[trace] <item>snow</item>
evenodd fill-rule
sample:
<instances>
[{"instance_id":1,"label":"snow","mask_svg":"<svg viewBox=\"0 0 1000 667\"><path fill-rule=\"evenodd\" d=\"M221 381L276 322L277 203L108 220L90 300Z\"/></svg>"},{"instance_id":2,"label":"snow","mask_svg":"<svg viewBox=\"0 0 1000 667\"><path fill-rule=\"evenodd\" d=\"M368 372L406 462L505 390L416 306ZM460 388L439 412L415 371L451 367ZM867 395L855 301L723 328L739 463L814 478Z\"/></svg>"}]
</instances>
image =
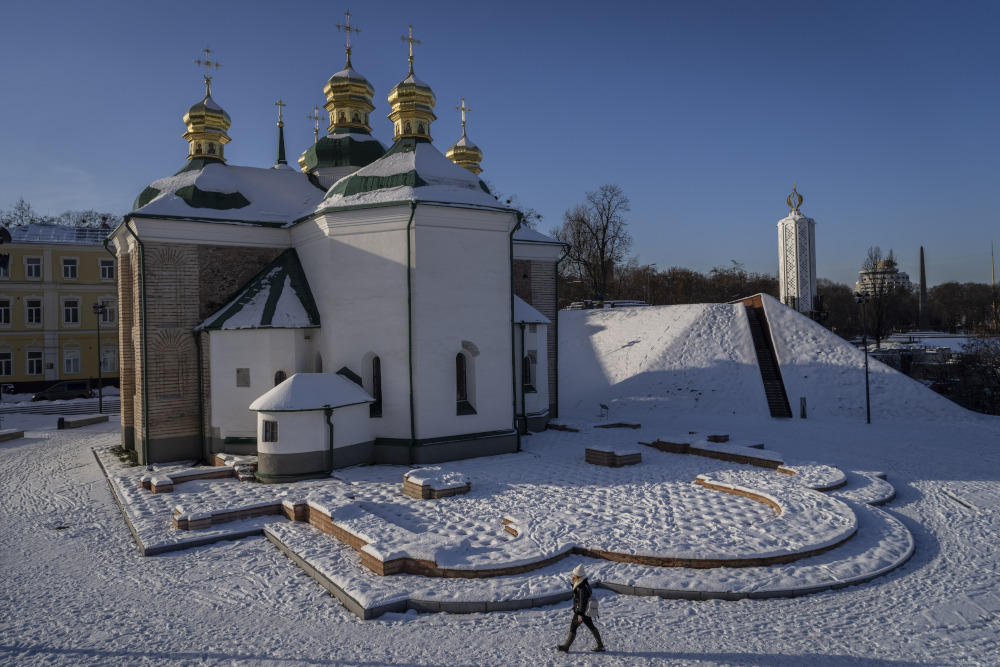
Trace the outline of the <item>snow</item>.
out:
<instances>
[{"instance_id":1,"label":"snow","mask_svg":"<svg viewBox=\"0 0 1000 667\"><path fill-rule=\"evenodd\" d=\"M420 468L408 471L404 477L418 486L428 486L432 489L437 490L443 490L461 487L469 483L468 477L463 473L444 469L439 466Z\"/></svg>"},{"instance_id":2,"label":"snow","mask_svg":"<svg viewBox=\"0 0 1000 667\"><path fill-rule=\"evenodd\" d=\"M515 231L513 238L515 243L540 243L564 245L563 243L538 231L523 225Z\"/></svg>"},{"instance_id":3,"label":"snow","mask_svg":"<svg viewBox=\"0 0 1000 667\"><path fill-rule=\"evenodd\" d=\"M480 188L478 177L454 163L442 154L430 143L418 143L413 151L402 151L386 155L345 178L376 177L386 177L415 171L427 184L419 187L401 186L380 189L348 196L328 193L324 201L319 205L320 210L330 207L369 205L406 201L439 202L496 209L502 208L495 198Z\"/></svg>"},{"instance_id":4,"label":"snow","mask_svg":"<svg viewBox=\"0 0 1000 667\"><path fill-rule=\"evenodd\" d=\"M375 400L367 392L353 381L334 373L297 373L271 389L251 403L249 410L270 412L313 410L342 407Z\"/></svg>"},{"instance_id":5,"label":"snow","mask_svg":"<svg viewBox=\"0 0 1000 667\"><path fill-rule=\"evenodd\" d=\"M153 217L159 216L205 218L251 222L266 222L287 224L312 212L323 197L323 192L312 184L305 174L294 171L235 166L215 163L209 163L199 170L186 171L154 182L151 186L161 193L139 210L142 214ZM239 192L250 201L249 205L239 208L221 210L192 207L175 194L179 189L192 185L205 192L232 193Z\"/></svg>"},{"instance_id":6,"label":"snow","mask_svg":"<svg viewBox=\"0 0 1000 667\"><path fill-rule=\"evenodd\" d=\"M27 437L0 444L0 488L3 495L0 664L173 664L516 665L563 664L654 665L995 665L1000 617L1000 420L942 406L934 393L917 391L886 369L873 396L873 424L864 423L863 380L856 382L857 358L796 317L767 313L772 326L785 319L780 335L791 378L809 391L809 419L770 419L745 382L743 365L756 369L741 332L730 306L681 306L623 311L561 313L564 419L593 423L600 399L612 406L612 421L629 412L641 417L642 429L592 429L579 433L547 432L523 438L523 453L446 465L470 476L471 494L433 501L406 500L397 492L405 467L362 467L337 472L337 479L278 486L209 479L180 484L173 493L151 495L130 481L192 467L182 462L139 468L109 467L109 478L137 519L139 536L196 539L261 529L305 558L311 567L366 602L460 611L538 599L550 605L472 614L391 613L363 622L263 537L238 538L142 559L92 451L118 444L121 430L115 422L57 432L53 415L4 414L4 427L23 429ZM479 557L474 545L502 540L499 518L506 513L531 532L535 513L572 540L666 541L661 526L694 545L717 538L721 549L741 549L739 516L759 516L763 527L783 519L764 504L690 484L697 475L782 500L790 519L815 516L827 527L810 540L837 539L853 515L858 535L833 550L792 563L765 567L700 569L651 567L572 555L544 568L501 579L439 579L414 575L374 576L360 565L359 554L310 526L275 516L221 524L204 531L172 531L167 524L176 504L196 513L241 497L242 504L310 500L342 508L362 533L390 523L423 539L415 551L445 547L444 535L466 535L465 559ZM669 434L730 434L735 442L762 442L799 476L642 448L643 464L615 470L582 463L587 443L625 445ZM610 652L591 657L585 632L567 658L553 649L569 629L569 571L584 563L602 609L598 624ZM802 481L828 482L835 467L847 478L847 486L821 495L804 487ZM698 495L720 504L711 518L685 510ZM788 589L826 591L787 599L768 596ZM487 513L492 497L523 503L528 512L498 503ZM607 535L596 532L600 515L609 516ZM677 487L676 504L655 491ZM397 545L391 534L379 547L389 551ZM860 574L879 577L854 586ZM510 479L519 470L529 483Z\"/></svg>"},{"instance_id":7,"label":"snow","mask_svg":"<svg viewBox=\"0 0 1000 667\"><path fill-rule=\"evenodd\" d=\"M514 296L514 323L534 323L549 324L552 322L535 308L517 296Z\"/></svg>"}]
</instances>

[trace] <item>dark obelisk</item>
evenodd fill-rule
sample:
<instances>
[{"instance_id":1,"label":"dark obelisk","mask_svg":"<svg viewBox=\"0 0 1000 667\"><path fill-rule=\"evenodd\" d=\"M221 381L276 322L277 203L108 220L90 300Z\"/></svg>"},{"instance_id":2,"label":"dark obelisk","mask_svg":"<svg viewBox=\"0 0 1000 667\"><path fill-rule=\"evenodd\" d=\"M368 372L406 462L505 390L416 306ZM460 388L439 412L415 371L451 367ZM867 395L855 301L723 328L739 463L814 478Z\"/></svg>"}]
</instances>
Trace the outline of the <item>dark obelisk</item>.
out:
<instances>
[{"instance_id":1,"label":"dark obelisk","mask_svg":"<svg viewBox=\"0 0 1000 667\"><path fill-rule=\"evenodd\" d=\"M924 253L922 245L920 248L920 283L919 306L919 329L923 331L929 330L930 324L925 268Z\"/></svg>"}]
</instances>

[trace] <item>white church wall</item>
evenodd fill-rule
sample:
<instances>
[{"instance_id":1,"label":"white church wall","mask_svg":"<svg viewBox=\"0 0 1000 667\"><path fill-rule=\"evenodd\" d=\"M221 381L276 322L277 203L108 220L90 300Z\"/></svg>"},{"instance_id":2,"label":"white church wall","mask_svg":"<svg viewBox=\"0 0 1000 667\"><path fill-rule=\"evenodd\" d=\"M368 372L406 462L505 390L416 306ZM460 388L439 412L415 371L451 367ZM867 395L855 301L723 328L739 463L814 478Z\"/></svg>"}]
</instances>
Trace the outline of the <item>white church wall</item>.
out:
<instances>
[{"instance_id":1,"label":"white church wall","mask_svg":"<svg viewBox=\"0 0 1000 667\"><path fill-rule=\"evenodd\" d=\"M413 290L415 343L420 354L415 365L415 389L417 438L422 439L512 429L513 417L509 232L515 222L513 214L448 207L422 206L417 209L415 224L416 273ZM476 415L458 415L456 407L456 356L464 350L469 361L469 393Z\"/></svg>"},{"instance_id":2,"label":"white church wall","mask_svg":"<svg viewBox=\"0 0 1000 667\"><path fill-rule=\"evenodd\" d=\"M374 354L379 356L382 370L383 417L371 419L375 437L405 439L410 437L409 405L406 232L410 214L410 205L339 212L293 227L293 240L320 312L322 328L315 333L311 342L316 352L322 355L324 372L335 372L345 366L362 377L366 376L365 357Z\"/></svg>"},{"instance_id":3,"label":"white church wall","mask_svg":"<svg viewBox=\"0 0 1000 667\"><path fill-rule=\"evenodd\" d=\"M257 423L258 454L285 455L327 450L329 447L328 430L323 409L297 412L255 412L255 419ZM276 442L265 442L263 436L263 421L274 421L278 423L278 435Z\"/></svg>"},{"instance_id":4,"label":"white church wall","mask_svg":"<svg viewBox=\"0 0 1000 667\"><path fill-rule=\"evenodd\" d=\"M276 371L284 370L288 377L300 370L297 360L302 343L303 329L269 329L265 330L234 330L212 331L210 335L212 356L211 363L211 388L212 426L219 428L220 437L254 437L257 432L256 417L248 408L254 400L272 388Z\"/></svg>"}]
</instances>

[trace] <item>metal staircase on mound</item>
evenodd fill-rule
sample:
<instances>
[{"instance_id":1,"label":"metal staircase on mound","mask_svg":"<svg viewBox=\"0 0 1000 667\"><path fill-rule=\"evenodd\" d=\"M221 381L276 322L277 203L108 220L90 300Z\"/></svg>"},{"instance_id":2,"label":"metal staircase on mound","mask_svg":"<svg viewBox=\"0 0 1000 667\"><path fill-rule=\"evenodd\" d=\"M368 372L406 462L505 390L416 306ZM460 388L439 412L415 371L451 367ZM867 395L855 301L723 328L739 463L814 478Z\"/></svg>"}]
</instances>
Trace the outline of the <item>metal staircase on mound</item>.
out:
<instances>
[{"instance_id":1,"label":"metal staircase on mound","mask_svg":"<svg viewBox=\"0 0 1000 667\"><path fill-rule=\"evenodd\" d=\"M780 368L775 356L771 340L766 316L762 307L754 307L747 305L746 310L761 375L771 416L781 418L791 418L792 416L780 372Z\"/></svg>"}]
</instances>

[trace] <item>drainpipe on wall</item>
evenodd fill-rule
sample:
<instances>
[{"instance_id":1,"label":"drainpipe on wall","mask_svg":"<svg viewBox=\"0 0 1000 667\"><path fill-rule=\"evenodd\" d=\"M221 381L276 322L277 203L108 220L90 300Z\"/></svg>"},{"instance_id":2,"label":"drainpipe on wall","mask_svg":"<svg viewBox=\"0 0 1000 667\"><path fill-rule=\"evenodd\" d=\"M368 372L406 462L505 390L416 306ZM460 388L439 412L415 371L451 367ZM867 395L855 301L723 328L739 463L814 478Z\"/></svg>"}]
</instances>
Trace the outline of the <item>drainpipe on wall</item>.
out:
<instances>
[{"instance_id":1,"label":"drainpipe on wall","mask_svg":"<svg viewBox=\"0 0 1000 667\"><path fill-rule=\"evenodd\" d=\"M409 390L410 432L410 441L408 447L408 461L411 467L414 463L415 429L415 409L413 367L413 333L412 290L412 245L411 236L416 207L416 201L410 201L411 212L406 231L407 235L407 309L408 331L408 356Z\"/></svg>"},{"instance_id":2,"label":"drainpipe on wall","mask_svg":"<svg viewBox=\"0 0 1000 667\"><path fill-rule=\"evenodd\" d=\"M518 421L517 398L517 366L514 324L515 315L514 308L514 277L513 236L522 224L523 216L519 211L515 211L518 220L509 235L509 281L511 324L510 328L511 334L511 360L512 372L511 376L512 388L513 425L517 440L516 451L521 453L521 431ZM523 401L523 386L522 388L522 403Z\"/></svg>"},{"instance_id":3,"label":"drainpipe on wall","mask_svg":"<svg viewBox=\"0 0 1000 667\"><path fill-rule=\"evenodd\" d=\"M199 331L194 331L193 333L196 351L197 375L198 398L199 426L198 428L203 460L207 462L210 458L206 443L204 427L204 420L205 416L204 411L203 390L203 372L202 368L203 358Z\"/></svg>"},{"instance_id":4,"label":"drainpipe on wall","mask_svg":"<svg viewBox=\"0 0 1000 667\"><path fill-rule=\"evenodd\" d=\"M334 427L331 421L333 409L328 405L324 407L325 418L329 431L329 445L328 462L329 472L332 473L334 469L333 464L334 436Z\"/></svg>"},{"instance_id":5,"label":"drainpipe on wall","mask_svg":"<svg viewBox=\"0 0 1000 667\"><path fill-rule=\"evenodd\" d=\"M144 244L128 224L132 221L128 217L123 224L125 229L136 241L139 251L140 312L141 323L140 334L142 350L140 364L140 374L142 378L142 417L143 421L142 450L144 464L149 465L148 441L149 437L148 401L147 352L146 284L145 279L145 261Z\"/></svg>"},{"instance_id":6,"label":"drainpipe on wall","mask_svg":"<svg viewBox=\"0 0 1000 667\"><path fill-rule=\"evenodd\" d=\"M521 419L523 423L523 431L527 433L526 403L525 402L525 392L524 388L525 384L523 359L526 357L525 344L525 324L520 322L521 344L520 352L521 360L521 376L520 389Z\"/></svg>"}]
</instances>

